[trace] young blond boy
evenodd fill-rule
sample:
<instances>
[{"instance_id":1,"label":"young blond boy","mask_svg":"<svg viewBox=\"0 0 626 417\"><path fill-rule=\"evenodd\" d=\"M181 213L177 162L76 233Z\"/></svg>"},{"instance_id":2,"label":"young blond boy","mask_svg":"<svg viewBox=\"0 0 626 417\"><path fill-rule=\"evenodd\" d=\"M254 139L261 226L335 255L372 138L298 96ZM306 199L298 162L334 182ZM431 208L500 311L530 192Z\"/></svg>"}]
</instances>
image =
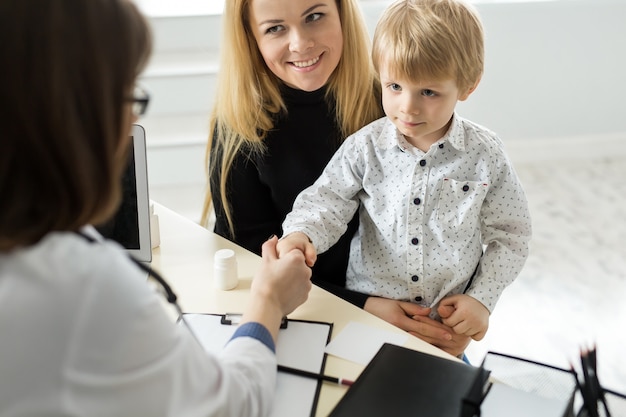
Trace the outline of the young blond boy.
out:
<instances>
[{"instance_id":1,"label":"young blond boy","mask_svg":"<svg viewBox=\"0 0 626 417\"><path fill-rule=\"evenodd\" d=\"M490 314L502 292L518 275L527 257L531 223L525 194L496 134L459 116L455 111L456 102L466 100L479 84L483 71L484 45L482 24L474 8L459 0L402 0L394 3L383 13L374 34L372 57L382 85L382 100L386 116L366 126L346 140L316 182L300 194L283 224L284 235L278 246L280 254L295 248L303 251L310 265L341 236L350 218L359 210L360 227L352 241L346 281L346 288L374 296L409 301L431 308L431 318L441 321L457 333L480 341L486 333Z\"/></svg>"}]
</instances>

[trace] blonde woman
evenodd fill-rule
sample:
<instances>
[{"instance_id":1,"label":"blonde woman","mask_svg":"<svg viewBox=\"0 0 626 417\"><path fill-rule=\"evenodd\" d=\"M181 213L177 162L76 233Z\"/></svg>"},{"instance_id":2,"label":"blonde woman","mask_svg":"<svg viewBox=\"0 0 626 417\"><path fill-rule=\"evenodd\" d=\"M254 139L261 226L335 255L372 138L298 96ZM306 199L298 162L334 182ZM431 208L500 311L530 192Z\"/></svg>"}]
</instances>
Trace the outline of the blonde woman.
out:
<instances>
[{"instance_id":1,"label":"blonde woman","mask_svg":"<svg viewBox=\"0 0 626 417\"><path fill-rule=\"evenodd\" d=\"M315 181L345 137L383 115L380 100L380 90L369 56L369 37L356 0L230 0L225 3L218 92L210 122L211 133L206 154L210 189L205 200L203 218L205 223L213 207L216 215L215 232L256 253L260 253L262 243L272 234L282 235L281 224L298 193ZM313 271L315 282L362 306L367 297L360 294L343 292L350 239L357 227L353 220L344 236L319 259Z\"/></svg>"}]
</instances>

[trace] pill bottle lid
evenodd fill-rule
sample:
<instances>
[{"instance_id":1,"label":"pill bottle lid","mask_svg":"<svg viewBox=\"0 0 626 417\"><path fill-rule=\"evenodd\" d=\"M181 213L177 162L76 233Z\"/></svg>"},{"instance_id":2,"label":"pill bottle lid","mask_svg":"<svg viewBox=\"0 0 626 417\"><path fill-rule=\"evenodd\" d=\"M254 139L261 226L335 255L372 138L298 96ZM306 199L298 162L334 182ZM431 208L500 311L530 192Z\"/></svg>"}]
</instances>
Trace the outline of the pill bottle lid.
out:
<instances>
[{"instance_id":1,"label":"pill bottle lid","mask_svg":"<svg viewBox=\"0 0 626 417\"><path fill-rule=\"evenodd\" d=\"M233 250L229 249L223 249L216 251L214 257L214 261L218 264L232 264L236 262L235 252Z\"/></svg>"},{"instance_id":2,"label":"pill bottle lid","mask_svg":"<svg viewBox=\"0 0 626 417\"><path fill-rule=\"evenodd\" d=\"M235 255L234 251L230 249L222 249L215 252L215 258L216 260L220 259L224 259L233 258Z\"/></svg>"}]
</instances>

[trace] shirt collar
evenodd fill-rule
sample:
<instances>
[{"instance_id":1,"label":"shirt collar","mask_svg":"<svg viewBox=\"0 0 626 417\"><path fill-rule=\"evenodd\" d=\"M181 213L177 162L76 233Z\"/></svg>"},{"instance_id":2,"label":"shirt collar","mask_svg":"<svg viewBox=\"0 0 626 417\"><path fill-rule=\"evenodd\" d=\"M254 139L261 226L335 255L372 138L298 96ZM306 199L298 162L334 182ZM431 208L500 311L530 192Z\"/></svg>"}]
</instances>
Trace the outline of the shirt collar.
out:
<instances>
[{"instance_id":1,"label":"shirt collar","mask_svg":"<svg viewBox=\"0 0 626 417\"><path fill-rule=\"evenodd\" d=\"M451 146L460 151L465 151L465 138L462 118L455 113L452 115L452 121L448 130L444 136L435 143L438 144L448 142ZM408 144L404 138L389 118L387 118L380 136L379 148L389 149L395 146L406 152Z\"/></svg>"},{"instance_id":2,"label":"shirt collar","mask_svg":"<svg viewBox=\"0 0 626 417\"><path fill-rule=\"evenodd\" d=\"M466 143L465 142L465 135L462 118L455 113L454 112L450 126L447 132L443 137L438 143L442 143L445 141L449 142L451 146L460 151L464 151Z\"/></svg>"}]
</instances>

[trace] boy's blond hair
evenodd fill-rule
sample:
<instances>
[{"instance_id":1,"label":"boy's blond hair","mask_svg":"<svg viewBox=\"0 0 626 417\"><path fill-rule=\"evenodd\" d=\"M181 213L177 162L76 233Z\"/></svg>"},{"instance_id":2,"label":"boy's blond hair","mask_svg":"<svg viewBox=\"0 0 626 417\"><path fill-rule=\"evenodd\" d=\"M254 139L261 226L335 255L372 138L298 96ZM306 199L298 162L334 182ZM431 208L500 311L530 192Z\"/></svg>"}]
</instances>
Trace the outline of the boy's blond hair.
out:
<instances>
[{"instance_id":1,"label":"boy's blond hair","mask_svg":"<svg viewBox=\"0 0 626 417\"><path fill-rule=\"evenodd\" d=\"M386 9L378 23L374 34L372 56L375 69L379 71L384 64L390 69L390 75L413 81L433 81L451 78L455 80L459 89L468 89L476 85L482 76L484 65L484 35L481 20L476 10L469 4L461 0L401 0L394 3Z\"/></svg>"}]
</instances>

